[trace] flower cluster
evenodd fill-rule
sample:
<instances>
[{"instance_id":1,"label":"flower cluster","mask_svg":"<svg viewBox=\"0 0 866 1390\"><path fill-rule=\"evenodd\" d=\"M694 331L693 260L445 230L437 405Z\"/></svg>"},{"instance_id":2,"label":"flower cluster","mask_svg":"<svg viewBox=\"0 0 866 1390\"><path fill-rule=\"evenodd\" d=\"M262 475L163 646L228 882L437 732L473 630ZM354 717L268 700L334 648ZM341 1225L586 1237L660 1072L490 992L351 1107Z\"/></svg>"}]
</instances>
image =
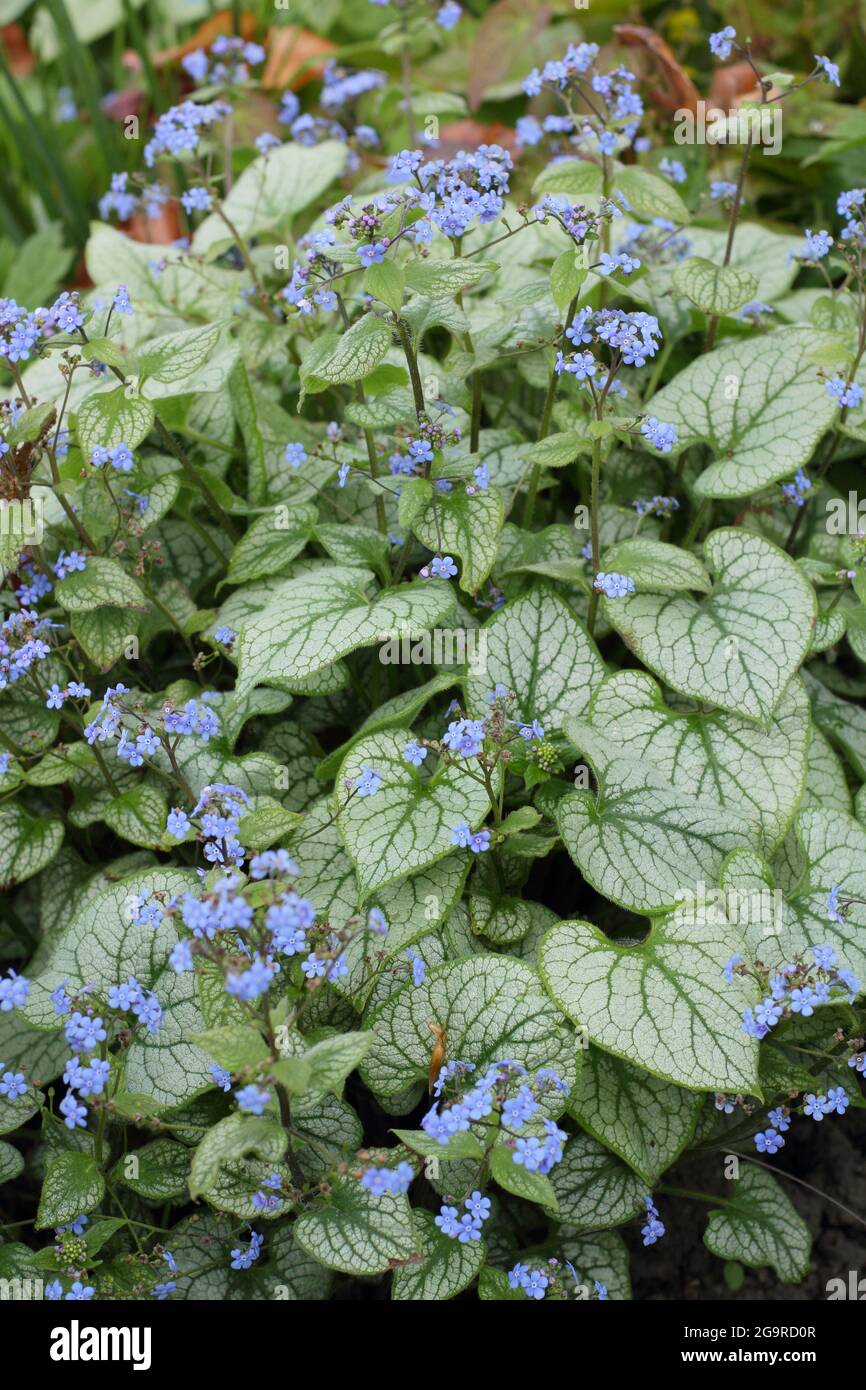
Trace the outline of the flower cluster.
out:
<instances>
[{"instance_id":1,"label":"flower cluster","mask_svg":"<svg viewBox=\"0 0 866 1390\"><path fill-rule=\"evenodd\" d=\"M804 506L808 495L812 489L812 483L803 470L799 468L793 481L781 485L781 491L785 499L796 506L800 507Z\"/></svg>"},{"instance_id":2,"label":"flower cluster","mask_svg":"<svg viewBox=\"0 0 866 1390\"><path fill-rule=\"evenodd\" d=\"M73 333L85 323L86 315L81 305L77 291L63 291L49 308L41 307L29 311L11 298L0 298L0 356L15 364L28 361L39 352L43 345L59 333Z\"/></svg>"},{"instance_id":3,"label":"flower cluster","mask_svg":"<svg viewBox=\"0 0 866 1390\"><path fill-rule=\"evenodd\" d=\"M266 51L259 43L245 42L242 38L220 34L208 50L196 49L181 58L181 67L196 84L223 85L236 85L248 82L250 75L250 68L258 66L265 61Z\"/></svg>"},{"instance_id":4,"label":"flower cluster","mask_svg":"<svg viewBox=\"0 0 866 1390\"><path fill-rule=\"evenodd\" d=\"M242 789L231 784L213 783L203 789L190 815L178 807L173 807L167 816L166 832L177 840L185 839L193 829L193 822L197 823L198 835L204 846L204 857L212 864L242 864L246 853L238 839L240 820L250 807L249 797ZM183 729L179 732L198 731Z\"/></svg>"},{"instance_id":5,"label":"flower cluster","mask_svg":"<svg viewBox=\"0 0 866 1390\"><path fill-rule=\"evenodd\" d=\"M158 157L165 155L179 157L193 153L198 149L202 137L233 112L231 106L222 99L205 104L188 100L171 108L157 119L151 140L144 147L144 157L147 167L152 169Z\"/></svg>"},{"instance_id":6,"label":"flower cluster","mask_svg":"<svg viewBox=\"0 0 866 1390\"><path fill-rule=\"evenodd\" d=\"M237 1270L245 1270L250 1268L258 1259L264 1243L264 1237L248 1227L250 1231L250 1243L246 1249L236 1248L231 1251L230 1268Z\"/></svg>"},{"instance_id":7,"label":"flower cluster","mask_svg":"<svg viewBox=\"0 0 866 1390\"><path fill-rule=\"evenodd\" d=\"M840 994L852 1002L862 987L852 972L836 965L836 953L830 946L810 947L813 963L805 961L805 953L796 955L793 963L786 963L773 973L759 962L755 966L754 974L760 985L769 991L756 1007L744 1010L742 1028L751 1036L762 1040L780 1022L793 1016L810 1017L817 1006L839 1000ZM750 973L735 956L726 965L727 975Z\"/></svg>"},{"instance_id":8,"label":"flower cluster","mask_svg":"<svg viewBox=\"0 0 866 1390\"><path fill-rule=\"evenodd\" d=\"M634 89L637 76L622 65L605 74L595 68L600 46L594 43L569 44L563 59L548 61L542 69L534 68L524 82L523 89L528 96L536 97L546 90L558 95L568 114L561 116L547 116L540 125L524 123L521 134L525 143L536 143L543 133L567 136L570 145L591 154L611 156L630 146L637 135L644 110L642 99ZM577 102L585 109L580 111L575 109Z\"/></svg>"},{"instance_id":9,"label":"flower cluster","mask_svg":"<svg viewBox=\"0 0 866 1390\"><path fill-rule=\"evenodd\" d=\"M30 982L23 976L16 973L14 969L10 969L7 977L0 979L0 1012L9 1012L15 1007L21 1007L26 1001L29 994Z\"/></svg>"},{"instance_id":10,"label":"flower cluster","mask_svg":"<svg viewBox=\"0 0 866 1390\"><path fill-rule=\"evenodd\" d=\"M196 958L214 961L224 978L227 993L249 1004L264 997L282 967L281 958L299 962L298 984L340 980L349 972L340 936L323 927L316 927L316 908L286 880L297 876L299 868L284 849L265 851L250 857L246 878L237 870L248 854L237 839L240 817L249 804L245 792L231 785L213 784L203 791L190 819L176 808L169 817L169 834L189 833L195 823L206 860L216 866L197 893L189 892L169 902L136 899L132 905L133 924L157 927L164 917L178 918L191 934L175 943L168 960L176 974L194 969ZM243 1108L263 1107L270 1095L252 1086L244 1093ZM381 935L387 933L387 923L378 908L369 928ZM217 1083L228 1089L229 1074L220 1070Z\"/></svg>"},{"instance_id":11,"label":"flower cluster","mask_svg":"<svg viewBox=\"0 0 866 1390\"><path fill-rule=\"evenodd\" d=\"M481 1240L484 1222L489 1218L491 1211L491 1201L478 1190L474 1190L463 1202L465 1212L459 1213L456 1207L443 1202L439 1213L435 1218L435 1223L444 1236L455 1239L464 1244Z\"/></svg>"},{"instance_id":12,"label":"flower cluster","mask_svg":"<svg viewBox=\"0 0 866 1390\"><path fill-rule=\"evenodd\" d=\"M49 619L40 617L34 610L23 609L9 615L0 625L0 691L22 679L38 662L44 661L50 654L51 648L43 635L55 626Z\"/></svg>"},{"instance_id":13,"label":"flower cluster","mask_svg":"<svg viewBox=\"0 0 866 1390\"><path fill-rule=\"evenodd\" d=\"M398 1195L405 1194L415 1174L412 1165L402 1160L395 1168L383 1167L370 1167L365 1169L360 1179L360 1184L364 1189L377 1196L387 1193Z\"/></svg>"},{"instance_id":14,"label":"flower cluster","mask_svg":"<svg viewBox=\"0 0 866 1390\"><path fill-rule=\"evenodd\" d=\"M658 1211L651 1196L647 1195L644 1199L646 1211L646 1221L641 1230L644 1246L654 1245L665 1233L665 1227L660 1219Z\"/></svg>"},{"instance_id":15,"label":"flower cluster","mask_svg":"<svg viewBox=\"0 0 866 1390\"><path fill-rule=\"evenodd\" d=\"M510 154L501 145L484 145L472 152L460 151L451 159L425 162L422 152L404 150L392 159L388 177L396 183L414 177L420 190L416 203L424 212L425 218L414 226L413 233L416 240L428 240L434 225L450 238L462 238L476 222L483 224L493 221L502 213L513 163Z\"/></svg>"},{"instance_id":16,"label":"flower cluster","mask_svg":"<svg viewBox=\"0 0 866 1390\"><path fill-rule=\"evenodd\" d=\"M863 246L866 242L866 189L856 188L842 192L838 197L836 207L838 214L848 220L840 235L842 242Z\"/></svg>"},{"instance_id":17,"label":"flower cluster","mask_svg":"<svg viewBox=\"0 0 866 1390\"><path fill-rule=\"evenodd\" d=\"M507 1272L508 1283L511 1290L522 1289L527 1297L536 1301L544 1299L586 1301L590 1296L589 1287L582 1283L579 1274L572 1263L551 1256L541 1268L531 1269L528 1265L518 1262ZM598 1301L607 1301L608 1289L603 1282L594 1279L592 1287Z\"/></svg>"},{"instance_id":18,"label":"flower cluster","mask_svg":"<svg viewBox=\"0 0 866 1390\"><path fill-rule=\"evenodd\" d=\"M661 495L657 495L648 500L638 499L632 504L639 519L647 516L670 517L672 513L679 510L679 501L675 498Z\"/></svg>"},{"instance_id":19,"label":"flower cluster","mask_svg":"<svg viewBox=\"0 0 866 1390\"><path fill-rule=\"evenodd\" d=\"M473 1124L483 1122L489 1140L490 1126L498 1124L500 1137L511 1154L513 1162L527 1171L547 1174L560 1161L567 1136L552 1119L540 1117L541 1103L555 1093L566 1094L568 1087L551 1068L541 1068L532 1079L524 1067L509 1059L489 1065L482 1076L472 1076L476 1069L473 1063L456 1060L449 1062L441 1069L434 1088L437 1101L421 1120L422 1129L443 1147L458 1133L470 1131ZM516 1135L527 1123L535 1120L541 1135Z\"/></svg>"},{"instance_id":20,"label":"flower cluster","mask_svg":"<svg viewBox=\"0 0 866 1390\"><path fill-rule=\"evenodd\" d=\"M93 467L100 468L109 463L119 472L131 472L134 466L134 460L132 450L128 444L122 442L110 448L99 446L93 449L90 456L90 462Z\"/></svg>"},{"instance_id":21,"label":"flower cluster","mask_svg":"<svg viewBox=\"0 0 866 1390\"><path fill-rule=\"evenodd\" d=\"M164 1013L155 993L143 987L134 976L109 988L101 1006L92 997L92 990L87 986L71 997L66 991L67 980L56 987L51 996L55 1014L66 1019L64 1033L73 1055L66 1061L63 1079L69 1089L58 1107L69 1130L85 1127L88 1111L81 1099L105 1094L110 1072L110 1062L106 1054L112 1025L110 1020L107 1027L99 1008L116 1015L130 1015L152 1035L158 1033ZM94 1055L99 1048L102 1056Z\"/></svg>"},{"instance_id":22,"label":"flower cluster","mask_svg":"<svg viewBox=\"0 0 866 1390\"><path fill-rule=\"evenodd\" d=\"M605 573L600 571L595 576L593 583L593 588L610 599L619 599L635 592L635 582L631 577L614 572Z\"/></svg>"},{"instance_id":23,"label":"flower cluster","mask_svg":"<svg viewBox=\"0 0 866 1390\"><path fill-rule=\"evenodd\" d=\"M148 717L134 704L125 704L121 698L130 693L127 687L120 683L106 689L96 716L85 726L84 735L90 745L114 743L116 755L132 767L142 767L146 758L155 756L160 747L172 749L181 736L197 737L205 744L220 730L216 713L203 702L190 698L180 710L169 701L164 703L158 717Z\"/></svg>"}]
</instances>

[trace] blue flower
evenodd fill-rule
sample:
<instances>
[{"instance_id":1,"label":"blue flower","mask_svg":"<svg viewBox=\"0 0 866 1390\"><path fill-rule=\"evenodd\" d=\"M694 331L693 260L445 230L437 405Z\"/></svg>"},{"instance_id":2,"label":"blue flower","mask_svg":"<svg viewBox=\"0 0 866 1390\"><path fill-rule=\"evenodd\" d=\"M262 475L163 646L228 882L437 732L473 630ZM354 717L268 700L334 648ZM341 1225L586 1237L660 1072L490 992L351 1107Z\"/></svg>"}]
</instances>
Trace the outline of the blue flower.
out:
<instances>
[{"instance_id":1,"label":"blue flower","mask_svg":"<svg viewBox=\"0 0 866 1390\"><path fill-rule=\"evenodd\" d=\"M244 1110L257 1116L261 1116L270 1098L270 1094L266 1089L249 1084L234 1093L240 1109Z\"/></svg>"},{"instance_id":2,"label":"blue flower","mask_svg":"<svg viewBox=\"0 0 866 1390\"><path fill-rule=\"evenodd\" d=\"M442 740L443 744L453 752L467 758L477 756L482 752L485 734L483 721L466 718L462 718L450 723Z\"/></svg>"},{"instance_id":3,"label":"blue flower","mask_svg":"<svg viewBox=\"0 0 866 1390\"><path fill-rule=\"evenodd\" d=\"M489 1218L491 1211L491 1200L476 1189L464 1200L464 1205L471 1216L480 1222L484 1222Z\"/></svg>"},{"instance_id":4,"label":"blue flower","mask_svg":"<svg viewBox=\"0 0 866 1390\"><path fill-rule=\"evenodd\" d=\"M414 1168L407 1162L402 1162L394 1169L385 1167L377 1168L368 1168L361 1176L360 1185L374 1195L380 1195L388 1193L399 1195L405 1194L414 1176Z\"/></svg>"},{"instance_id":5,"label":"blue flower","mask_svg":"<svg viewBox=\"0 0 866 1390\"><path fill-rule=\"evenodd\" d=\"M618 574L600 572L595 575L593 587L610 599L622 598L631 593L635 593L635 583L631 577Z\"/></svg>"},{"instance_id":6,"label":"blue flower","mask_svg":"<svg viewBox=\"0 0 866 1390\"><path fill-rule=\"evenodd\" d=\"M716 178L710 184L710 197L713 203L719 203L727 197L733 197L737 196L737 184L728 182L726 179Z\"/></svg>"},{"instance_id":7,"label":"blue flower","mask_svg":"<svg viewBox=\"0 0 866 1390\"><path fill-rule=\"evenodd\" d=\"M285 461L294 469L298 469L307 458L307 453L303 444L298 442L290 442L285 446L284 457Z\"/></svg>"},{"instance_id":8,"label":"blue flower","mask_svg":"<svg viewBox=\"0 0 866 1390\"><path fill-rule=\"evenodd\" d=\"M47 694L46 705L47 709L61 709L67 695L60 688L56 682L49 687Z\"/></svg>"},{"instance_id":9,"label":"blue flower","mask_svg":"<svg viewBox=\"0 0 866 1390\"><path fill-rule=\"evenodd\" d=\"M368 267L375 264L380 264L384 261L389 242L385 239L371 244L362 244L357 249L360 260L363 266Z\"/></svg>"},{"instance_id":10,"label":"blue flower","mask_svg":"<svg viewBox=\"0 0 866 1390\"><path fill-rule=\"evenodd\" d=\"M88 1301L93 1298L95 1291L94 1287L89 1285L84 1285L81 1280L76 1280L72 1285L70 1290L65 1296L65 1301Z\"/></svg>"},{"instance_id":11,"label":"blue flower","mask_svg":"<svg viewBox=\"0 0 866 1390\"><path fill-rule=\"evenodd\" d=\"M536 1300L542 1300L545 1296L545 1292L550 1282L540 1270L534 1270L529 1273L522 1282L522 1286L527 1296Z\"/></svg>"},{"instance_id":12,"label":"blue flower","mask_svg":"<svg viewBox=\"0 0 866 1390\"><path fill-rule=\"evenodd\" d=\"M721 30L711 34L708 41L710 50L712 54L722 60L726 60L730 55L733 42L736 38L736 30L729 25Z\"/></svg>"},{"instance_id":13,"label":"blue flower","mask_svg":"<svg viewBox=\"0 0 866 1390\"><path fill-rule=\"evenodd\" d=\"M441 27L447 31L453 29L458 22L462 14L462 7L454 0L446 0L438 10L436 16L436 21Z\"/></svg>"},{"instance_id":14,"label":"blue flower","mask_svg":"<svg viewBox=\"0 0 866 1390\"><path fill-rule=\"evenodd\" d=\"M839 88L840 85L840 73L838 65L833 63L827 56L814 54L814 56L819 69L823 70L824 74L831 83Z\"/></svg>"},{"instance_id":15,"label":"blue flower","mask_svg":"<svg viewBox=\"0 0 866 1390\"><path fill-rule=\"evenodd\" d=\"M211 192L206 188L199 186L195 186L181 194L181 202L186 212L190 213L194 211L206 211L211 208L213 200Z\"/></svg>"},{"instance_id":16,"label":"blue flower","mask_svg":"<svg viewBox=\"0 0 866 1390\"><path fill-rule=\"evenodd\" d=\"M74 1095L70 1090L57 1108L64 1117L64 1125L71 1130L85 1127L87 1114L87 1108L76 1100Z\"/></svg>"},{"instance_id":17,"label":"blue flower","mask_svg":"<svg viewBox=\"0 0 866 1390\"><path fill-rule=\"evenodd\" d=\"M0 1079L0 1095L4 1095L12 1102L26 1094L28 1087L23 1073L6 1070Z\"/></svg>"},{"instance_id":18,"label":"blue flower","mask_svg":"<svg viewBox=\"0 0 866 1390\"><path fill-rule=\"evenodd\" d=\"M838 401L840 409L858 407L863 401L863 390L856 382L847 382L841 376L837 376L826 383L826 389L831 396Z\"/></svg>"},{"instance_id":19,"label":"blue flower","mask_svg":"<svg viewBox=\"0 0 866 1390\"><path fill-rule=\"evenodd\" d=\"M258 1258L265 1238L251 1229L250 1234L250 1245L246 1250L242 1250L238 1247L230 1252L231 1256L230 1267L237 1270L248 1269Z\"/></svg>"},{"instance_id":20,"label":"blue flower","mask_svg":"<svg viewBox=\"0 0 866 1390\"><path fill-rule=\"evenodd\" d=\"M117 312L126 316L133 316L133 308L125 285L119 285L113 298L112 303Z\"/></svg>"},{"instance_id":21,"label":"blue flower","mask_svg":"<svg viewBox=\"0 0 866 1390\"><path fill-rule=\"evenodd\" d=\"M472 833L468 823L464 820L456 826L452 828L451 837L451 844L463 848L469 847Z\"/></svg>"},{"instance_id":22,"label":"blue flower","mask_svg":"<svg viewBox=\"0 0 866 1390\"><path fill-rule=\"evenodd\" d=\"M755 1135L754 1140L757 1151L763 1153L774 1154L785 1145L785 1140L775 1129L770 1128Z\"/></svg>"},{"instance_id":23,"label":"blue flower","mask_svg":"<svg viewBox=\"0 0 866 1390\"><path fill-rule=\"evenodd\" d=\"M648 417L642 421L640 428L643 435L657 450L668 453L677 442L677 434L675 426L663 423L654 417Z\"/></svg>"},{"instance_id":24,"label":"blue flower","mask_svg":"<svg viewBox=\"0 0 866 1390\"><path fill-rule=\"evenodd\" d=\"M827 896L826 904L827 914L830 921L840 923L844 920L844 907L839 904L840 885L834 885Z\"/></svg>"},{"instance_id":25,"label":"blue flower","mask_svg":"<svg viewBox=\"0 0 866 1390\"><path fill-rule=\"evenodd\" d=\"M367 926L369 930L382 937L387 936L389 929L389 925L383 911L377 907L372 907L369 912L367 919Z\"/></svg>"},{"instance_id":26,"label":"blue flower","mask_svg":"<svg viewBox=\"0 0 866 1390\"><path fill-rule=\"evenodd\" d=\"M834 1088L829 1088L827 1093L825 1109L827 1114L833 1113L844 1114L850 1103L850 1101L844 1088L840 1087Z\"/></svg>"},{"instance_id":27,"label":"blue flower","mask_svg":"<svg viewBox=\"0 0 866 1390\"><path fill-rule=\"evenodd\" d=\"M420 766L427 756L429 750L412 740L405 748L403 755L405 761L416 767Z\"/></svg>"},{"instance_id":28,"label":"blue flower","mask_svg":"<svg viewBox=\"0 0 866 1390\"><path fill-rule=\"evenodd\" d=\"M212 1064L209 1068L210 1073L218 1087L227 1093L231 1088L231 1074L227 1069L216 1064Z\"/></svg>"},{"instance_id":29,"label":"blue flower","mask_svg":"<svg viewBox=\"0 0 866 1390\"><path fill-rule=\"evenodd\" d=\"M405 954L411 963L413 986L418 987L424 983L426 976L426 965L423 959L410 948L406 947Z\"/></svg>"},{"instance_id":30,"label":"blue flower","mask_svg":"<svg viewBox=\"0 0 866 1390\"><path fill-rule=\"evenodd\" d=\"M677 184L684 184L687 180L687 173L682 163L678 160L665 157L660 160L658 167L659 172L671 179L671 181Z\"/></svg>"},{"instance_id":31,"label":"blue flower","mask_svg":"<svg viewBox=\"0 0 866 1390\"><path fill-rule=\"evenodd\" d=\"M456 1239L460 1233L460 1223L457 1208L444 1203L440 1208L440 1213L434 1219L434 1224L439 1228L443 1235Z\"/></svg>"},{"instance_id":32,"label":"blue flower","mask_svg":"<svg viewBox=\"0 0 866 1390\"><path fill-rule=\"evenodd\" d=\"M450 578L456 576L458 572L458 568L450 554L442 556L436 555L430 563L429 570L429 574L433 577ZM421 573L422 577L427 577L422 569Z\"/></svg>"},{"instance_id":33,"label":"blue flower","mask_svg":"<svg viewBox=\"0 0 866 1390\"><path fill-rule=\"evenodd\" d=\"M215 630L214 636L216 641L222 645L229 646L235 641L236 634L232 628L226 625L220 625Z\"/></svg>"},{"instance_id":34,"label":"blue flower","mask_svg":"<svg viewBox=\"0 0 866 1390\"><path fill-rule=\"evenodd\" d=\"M732 983L735 967L743 962L743 957L738 953L734 953L729 959L724 968L723 974L725 979L728 983Z\"/></svg>"},{"instance_id":35,"label":"blue flower","mask_svg":"<svg viewBox=\"0 0 866 1390\"><path fill-rule=\"evenodd\" d=\"M813 1006L818 1000L814 990L805 984L802 988L796 988L791 991L790 1007L793 1013L799 1013L804 1017L810 1017L813 1012Z\"/></svg>"},{"instance_id":36,"label":"blue flower","mask_svg":"<svg viewBox=\"0 0 866 1390\"><path fill-rule=\"evenodd\" d=\"M823 970L828 970L837 963L837 958L836 953L832 947L828 946L814 946L812 950L813 955L816 966Z\"/></svg>"},{"instance_id":37,"label":"blue flower","mask_svg":"<svg viewBox=\"0 0 866 1390\"><path fill-rule=\"evenodd\" d=\"M806 250L805 254L809 259L816 260L822 259L833 246L833 238L831 232L824 230L813 232L807 228L805 233L806 241Z\"/></svg>"},{"instance_id":38,"label":"blue flower","mask_svg":"<svg viewBox=\"0 0 866 1390\"><path fill-rule=\"evenodd\" d=\"M810 1116L817 1122L821 1122L826 1114L832 1112L834 1105L830 1105L828 1101L828 1097L824 1095L817 1096L813 1093L807 1094L804 1106L804 1114Z\"/></svg>"},{"instance_id":39,"label":"blue flower","mask_svg":"<svg viewBox=\"0 0 866 1390\"><path fill-rule=\"evenodd\" d=\"M380 790L382 783L382 775L370 766L362 766L360 777L356 779L355 790L359 796L364 797L375 795Z\"/></svg>"},{"instance_id":40,"label":"blue flower","mask_svg":"<svg viewBox=\"0 0 866 1390\"><path fill-rule=\"evenodd\" d=\"M167 817L166 828L167 833L173 837L180 840L184 839L191 829L191 824L185 811L174 806Z\"/></svg>"}]
</instances>

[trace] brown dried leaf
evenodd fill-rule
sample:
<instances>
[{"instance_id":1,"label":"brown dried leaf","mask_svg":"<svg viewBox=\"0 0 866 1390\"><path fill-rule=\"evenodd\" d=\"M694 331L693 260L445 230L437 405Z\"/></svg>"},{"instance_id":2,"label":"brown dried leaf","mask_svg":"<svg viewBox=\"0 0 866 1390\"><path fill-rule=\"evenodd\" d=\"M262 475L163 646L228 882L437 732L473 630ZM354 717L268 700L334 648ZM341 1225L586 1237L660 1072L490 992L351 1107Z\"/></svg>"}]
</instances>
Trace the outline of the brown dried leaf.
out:
<instances>
[{"instance_id":1,"label":"brown dried leaf","mask_svg":"<svg viewBox=\"0 0 866 1390\"><path fill-rule=\"evenodd\" d=\"M227 9L219 11L201 23L191 36L182 43L153 55L153 63L158 67L174 63L187 54L201 48L208 48L220 35L230 35L234 32L231 11ZM247 40L253 40L255 33L256 17L252 12L243 11L240 18L240 28L242 37Z\"/></svg>"},{"instance_id":2,"label":"brown dried leaf","mask_svg":"<svg viewBox=\"0 0 866 1390\"><path fill-rule=\"evenodd\" d=\"M650 64L665 82L665 89L652 93L652 100L658 105L670 110L685 109L696 111L699 94L693 82L677 61L668 44L651 27L631 24L619 24L614 26L614 34L623 45L636 48L642 51Z\"/></svg>"},{"instance_id":3,"label":"brown dried leaf","mask_svg":"<svg viewBox=\"0 0 866 1390\"><path fill-rule=\"evenodd\" d=\"M513 155L516 149L516 134L513 129L498 122L483 124L469 117L448 124L440 128L439 138L433 153L436 159L451 159L461 150L474 150L483 144L497 144L503 146Z\"/></svg>"},{"instance_id":4,"label":"brown dried leaf","mask_svg":"<svg viewBox=\"0 0 866 1390\"><path fill-rule=\"evenodd\" d=\"M294 26L282 26L270 29L267 42L268 56L261 80L262 88L282 90L287 87L297 89L321 75L328 57L335 52L335 45L328 40L310 31Z\"/></svg>"},{"instance_id":5,"label":"brown dried leaf","mask_svg":"<svg viewBox=\"0 0 866 1390\"><path fill-rule=\"evenodd\" d=\"M24 77L30 74L35 64L35 58L29 46L24 30L19 24L11 23L0 28L0 44L11 72L16 77Z\"/></svg>"}]
</instances>

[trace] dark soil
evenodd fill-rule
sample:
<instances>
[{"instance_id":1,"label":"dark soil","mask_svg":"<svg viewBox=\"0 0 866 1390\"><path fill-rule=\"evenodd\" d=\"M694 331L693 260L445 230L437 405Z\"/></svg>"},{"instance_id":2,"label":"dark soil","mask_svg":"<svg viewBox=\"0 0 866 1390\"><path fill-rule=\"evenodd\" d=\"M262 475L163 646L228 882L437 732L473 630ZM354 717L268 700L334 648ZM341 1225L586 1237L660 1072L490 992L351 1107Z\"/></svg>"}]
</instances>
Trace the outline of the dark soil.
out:
<instances>
[{"instance_id":1,"label":"dark soil","mask_svg":"<svg viewBox=\"0 0 866 1390\"><path fill-rule=\"evenodd\" d=\"M819 1301L827 1298L827 1281L858 1270L858 1278L866 1277L866 1109L817 1124L804 1119L794 1123L786 1138L786 1149L770 1161L777 1174L789 1173L817 1191L780 1176L785 1192L809 1228L813 1239L811 1269L800 1285L782 1284L772 1269L745 1269L745 1279L738 1292L732 1292L725 1281L724 1262L707 1250L702 1241L710 1206L696 1201L660 1196L656 1198L668 1231L657 1245L644 1249L634 1223L620 1229L632 1253L633 1296L635 1300L754 1301ZM723 1193L722 1156L718 1154L691 1161L665 1175L664 1181L694 1190ZM838 1202L860 1217L860 1221L839 1208Z\"/></svg>"}]
</instances>

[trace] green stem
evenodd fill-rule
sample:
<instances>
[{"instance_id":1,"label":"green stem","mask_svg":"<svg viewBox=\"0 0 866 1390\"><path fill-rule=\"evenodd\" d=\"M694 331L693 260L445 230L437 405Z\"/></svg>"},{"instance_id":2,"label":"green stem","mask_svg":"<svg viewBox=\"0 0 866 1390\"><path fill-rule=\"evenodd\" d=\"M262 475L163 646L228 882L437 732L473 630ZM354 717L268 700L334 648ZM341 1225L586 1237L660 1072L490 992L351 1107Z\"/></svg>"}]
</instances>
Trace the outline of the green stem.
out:
<instances>
[{"instance_id":1,"label":"green stem","mask_svg":"<svg viewBox=\"0 0 866 1390\"><path fill-rule=\"evenodd\" d=\"M424 394L416 356L412 344L408 324L398 315L394 315L394 321L408 367L413 394L414 405L419 424L426 413Z\"/></svg>"},{"instance_id":2,"label":"green stem","mask_svg":"<svg viewBox=\"0 0 866 1390\"><path fill-rule=\"evenodd\" d=\"M591 517L592 575L593 583L600 569L599 516L599 506L601 451L601 439L594 439L592 450L591 489L590 507ZM598 590L593 587L589 602L587 624L590 635L594 636L594 630L599 598Z\"/></svg>"},{"instance_id":3,"label":"green stem","mask_svg":"<svg viewBox=\"0 0 866 1390\"><path fill-rule=\"evenodd\" d=\"M751 153L752 143L751 129L746 142L741 160L733 206L730 217L723 266L727 267L730 263L744 185ZM714 344L719 322L719 316L712 316L708 328L704 351L709 352Z\"/></svg>"},{"instance_id":4,"label":"green stem","mask_svg":"<svg viewBox=\"0 0 866 1390\"><path fill-rule=\"evenodd\" d=\"M710 506L710 499L704 498L695 511L681 543L683 548L687 548L694 543L707 516Z\"/></svg>"},{"instance_id":5,"label":"green stem","mask_svg":"<svg viewBox=\"0 0 866 1390\"><path fill-rule=\"evenodd\" d=\"M682 1188L665 1184L661 1184L658 1190L666 1196L675 1196L706 1203L715 1206L724 1206L732 1204L730 1199L690 1189Z\"/></svg>"}]
</instances>

